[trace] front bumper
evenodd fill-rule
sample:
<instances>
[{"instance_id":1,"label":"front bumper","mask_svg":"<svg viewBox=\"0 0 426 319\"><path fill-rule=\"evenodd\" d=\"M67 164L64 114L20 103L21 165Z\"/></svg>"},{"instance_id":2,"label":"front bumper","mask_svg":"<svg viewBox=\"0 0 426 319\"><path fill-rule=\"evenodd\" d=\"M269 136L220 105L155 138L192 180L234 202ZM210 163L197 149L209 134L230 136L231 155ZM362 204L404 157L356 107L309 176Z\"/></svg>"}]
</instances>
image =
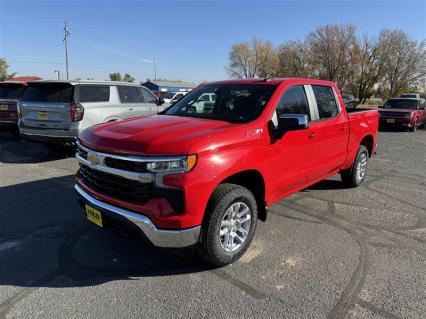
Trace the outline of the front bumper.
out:
<instances>
[{"instance_id":1,"label":"front bumper","mask_svg":"<svg viewBox=\"0 0 426 319\"><path fill-rule=\"evenodd\" d=\"M201 227L198 226L186 229L178 230L159 229L152 223L151 219L146 216L105 203L98 200L86 192L79 186L75 184L75 188L77 195L77 199L82 203L87 204L97 209L110 218L126 224L130 227L135 228L142 232L151 242L154 246L166 248L181 248L191 246L197 243L199 238Z\"/></svg>"},{"instance_id":2,"label":"front bumper","mask_svg":"<svg viewBox=\"0 0 426 319\"><path fill-rule=\"evenodd\" d=\"M414 122L411 118L381 118L379 122L380 127L389 128L409 128L413 126ZM392 122L388 122L388 120L394 121Z\"/></svg>"}]
</instances>

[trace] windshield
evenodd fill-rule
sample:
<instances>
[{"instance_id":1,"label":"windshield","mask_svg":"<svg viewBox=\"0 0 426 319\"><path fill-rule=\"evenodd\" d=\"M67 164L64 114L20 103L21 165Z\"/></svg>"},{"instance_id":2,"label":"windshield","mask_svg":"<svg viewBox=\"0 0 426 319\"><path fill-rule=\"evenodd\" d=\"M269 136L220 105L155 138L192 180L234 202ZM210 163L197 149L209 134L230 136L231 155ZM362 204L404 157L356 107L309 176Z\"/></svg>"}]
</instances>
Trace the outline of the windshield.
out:
<instances>
[{"instance_id":1,"label":"windshield","mask_svg":"<svg viewBox=\"0 0 426 319\"><path fill-rule=\"evenodd\" d=\"M33 84L29 85L24 94L21 101L36 102L48 102L69 103L73 101L73 86L69 84L65 83L47 83L43 84Z\"/></svg>"},{"instance_id":2,"label":"windshield","mask_svg":"<svg viewBox=\"0 0 426 319\"><path fill-rule=\"evenodd\" d=\"M24 91L24 86L20 84L0 84L0 99L10 99L19 100L22 95Z\"/></svg>"},{"instance_id":3,"label":"windshield","mask_svg":"<svg viewBox=\"0 0 426 319\"><path fill-rule=\"evenodd\" d=\"M186 95L170 108L163 113L167 115L185 116L211 119L239 123L243 123L251 121L257 118L262 112L277 86L269 84L214 84L201 86Z\"/></svg>"},{"instance_id":4,"label":"windshield","mask_svg":"<svg viewBox=\"0 0 426 319\"><path fill-rule=\"evenodd\" d=\"M388 109L417 109L418 105L418 100L398 99L394 99L396 100L388 100L383 106L383 108Z\"/></svg>"}]
</instances>

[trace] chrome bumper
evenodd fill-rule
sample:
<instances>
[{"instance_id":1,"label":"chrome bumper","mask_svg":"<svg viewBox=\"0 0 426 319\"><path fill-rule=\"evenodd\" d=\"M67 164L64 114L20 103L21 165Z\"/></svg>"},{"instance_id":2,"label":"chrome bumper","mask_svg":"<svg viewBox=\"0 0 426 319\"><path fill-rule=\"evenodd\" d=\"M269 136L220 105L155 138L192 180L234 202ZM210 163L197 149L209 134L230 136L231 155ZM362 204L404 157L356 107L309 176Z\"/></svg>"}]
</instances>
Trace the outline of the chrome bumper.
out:
<instances>
[{"instance_id":1,"label":"chrome bumper","mask_svg":"<svg viewBox=\"0 0 426 319\"><path fill-rule=\"evenodd\" d=\"M118 220L127 222L135 226L144 233L147 238L151 241L154 246L166 248L181 248L191 246L198 242L201 227L197 226L192 228L181 230L170 230L158 229L147 216L141 215L100 201L95 198L86 192L76 184L75 189L80 200L98 209L109 217Z\"/></svg>"}]
</instances>

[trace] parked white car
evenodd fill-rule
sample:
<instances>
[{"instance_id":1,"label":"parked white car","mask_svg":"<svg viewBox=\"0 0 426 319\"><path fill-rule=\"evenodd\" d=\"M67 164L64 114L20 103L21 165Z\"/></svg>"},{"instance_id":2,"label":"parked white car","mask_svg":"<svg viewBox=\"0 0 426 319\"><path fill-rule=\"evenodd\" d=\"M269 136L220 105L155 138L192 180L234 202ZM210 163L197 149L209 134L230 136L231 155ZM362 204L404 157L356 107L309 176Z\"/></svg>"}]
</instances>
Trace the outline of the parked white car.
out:
<instances>
[{"instance_id":1,"label":"parked white car","mask_svg":"<svg viewBox=\"0 0 426 319\"><path fill-rule=\"evenodd\" d=\"M157 98L150 90L140 85L124 82L96 81L30 81L19 105L20 114L19 127L22 138L49 143L73 142L85 128L97 124L135 117L156 114L163 110L162 99Z\"/></svg>"},{"instance_id":2,"label":"parked white car","mask_svg":"<svg viewBox=\"0 0 426 319\"><path fill-rule=\"evenodd\" d=\"M212 93L204 93L196 100L188 103L187 113L201 113L208 112L213 108L216 98L216 94Z\"/></svg>"},{"instance_id":3,"label":"parked white car","mask_svg":"<svg viewBox=\"0 0 426 319\"><path fill-rule=\"evenodd\" d=\"M170 98L164 98L164 103L173 104L175 103L188 93L190 92L177 92Z\"/></svg>"}]
</instances>

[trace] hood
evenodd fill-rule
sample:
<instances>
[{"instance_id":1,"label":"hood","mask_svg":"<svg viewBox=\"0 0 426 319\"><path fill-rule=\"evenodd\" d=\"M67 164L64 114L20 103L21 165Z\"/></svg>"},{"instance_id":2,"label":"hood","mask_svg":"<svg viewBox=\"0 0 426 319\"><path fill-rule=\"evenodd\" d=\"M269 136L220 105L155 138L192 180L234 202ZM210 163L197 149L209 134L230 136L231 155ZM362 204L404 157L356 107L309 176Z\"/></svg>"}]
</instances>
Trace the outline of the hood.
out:
<instances>
[{"instance_id":1,"label":"hood","mask_svg":"<svg viewBox=\"0 0 426 319\"><path fill-rule=\"evenodd\" d=\"M202 140L207 142L219 131L227 131L237 125L221 121L188 117L184 117L164 115L155 115L144 117L93 126L87 129L80 134L79 138L82 143L90 148L109 153L158 156L159 155L183 155L191 151L191 146Z\"/></svg>"}]
</instances>

